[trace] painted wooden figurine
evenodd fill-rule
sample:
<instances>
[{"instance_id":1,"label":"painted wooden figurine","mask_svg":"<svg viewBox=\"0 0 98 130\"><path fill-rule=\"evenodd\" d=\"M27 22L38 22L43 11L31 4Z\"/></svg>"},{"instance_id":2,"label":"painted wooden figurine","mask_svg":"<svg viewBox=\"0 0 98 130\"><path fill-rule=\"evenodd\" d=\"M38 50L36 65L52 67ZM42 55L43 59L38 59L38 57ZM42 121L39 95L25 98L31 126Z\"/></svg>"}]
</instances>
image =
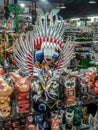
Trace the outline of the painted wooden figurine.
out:
<instances>
[{"instance_id":1,"label":"painted wooden figurine","mask_svg":"<svg viewBox=\"0 0 98 130\"><path fill-rule=\"evenodd\" d=\"M65 88L64 89L65 97L65 101L67 105L74 105L76 102L76 94L75 90L76 78L74 77L69 77L65 79L65 83L64 84Z\"/></svg>"},{"instance_id":2,"label":"painted wooden figurine","mask_svg":"<svg viewBox=\"0 0 98 130\"><path fill-rule=\"evenodd\" d=\"M60 120L58 116L59 115L53 115L52 119L51 130L60 130Z\"/></svg>"},{"instance_id":3,"label":"painted wooden figurine","mask_svg":"<svg viewBox=\"0 0 98 130\"><path fill-rule=\"evenodd\" d=\"M33 117L32 116L28 116L27 119L27 123L28 121L27 126L25 130L39 130L39 129L38 125L34 125L33 122Z\"/></svg>"},{"instance_id":4,"label":"painted wooden figurine","mask_svg":"<svg viewBox=\"0 0 98 130\"><path fill-rule=\"evenodd\" d=\"M74 47L73 43L70 38L67 39L65 44L63 44L62 37L62 36L64 32L64 20L60 17L59 27L57 22L59 18L59 16L57 14L57 10L53 10L49 13L44 14L46 15L40 17L40 21L37 22L35 26L35 30L37 31L32 32L28 32L23 39L23 34L21 34L19 40L16 40L16 44L14 50L14 57L17 63L22 69L22 70L27 76L29 75L32 80L35 79L34 84L34 88L32 89L36 91L32 92L33 93L37 93L34 95L32 94L33 106L35 106L34 110L44 112L54 108L55 107L57 107L57 105L59 97L58 89L59 85L57 82L60 76L69 63L72 58L72 56L74 52ZM52 27L51 29L51 21L54 21ZM74 93L70 91L70 94ZM54 19L55 16L55 21Z\"/></svg>"},{"instance_id":5,"label":"painted wooden figurine","mask_svg":"<svg viewBox=\"0 0 98 130\"><path fill-rule=\"evenodd\" d=\"M10 105L11 101L10 97L13 91L13 88L8 85L1 76L0 79L0 111L1 115L0 116L3 118L5 118L9 116L11 111L11 106Z\"/></svg>"},{"instance_id":6,"label":"painted wooden figurine","mask_svg":"<svg viewBox=\"0 0 98 130\"><path fill-rule=\"evenodd\" d=\"M17 112L23 114L21 113L25 113L29 112L30 106L29 100L30 98L30 92L29 94L30 90L30 81L28 77L23 77L25 78L22 77L18 74L14 72L12 72L10 73L10 77L11 77L14 84L16 94L17 108Z\"/></svg>"}]
</instances>

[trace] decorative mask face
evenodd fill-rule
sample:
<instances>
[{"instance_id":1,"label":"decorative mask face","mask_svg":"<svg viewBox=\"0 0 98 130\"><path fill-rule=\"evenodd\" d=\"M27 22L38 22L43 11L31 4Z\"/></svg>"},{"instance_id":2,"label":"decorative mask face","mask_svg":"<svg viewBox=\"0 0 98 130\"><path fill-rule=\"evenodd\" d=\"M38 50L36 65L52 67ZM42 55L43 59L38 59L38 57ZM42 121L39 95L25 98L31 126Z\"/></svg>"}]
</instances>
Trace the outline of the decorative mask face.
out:
<instances>
[{"instance_id":1,"label":"decorative mask face","mask_svg":"<svg viewBox=\"0 0 98 130\"><path fill-rule=\"evenodd\" d=\"M0 97L0 109L5 108L3 107L8 107L10 102L10 98L8 97Z\"/></svg>"},{"instance_id":2,"label":"decorative mask face","mask_svg":"<svg viewBox=\"0 0 98 130\"><path fill-rule=\"evenodd\" d=\"M25 74L30 74L32 79L34 78L34 76L38 77L46 83L48 81L52 78L56 78L54 75L54 73L59 77L63 70L65 68L72 58L73 52L74 52L74 48L72 42L70 38L67 39L66 44L63 44L63 41L62 36L64 32L64 20L60 17L57 15L57 10L54 10L49 13L44 14L46 15L40 17L40 21L38 22L36 22L36 24L34 28L35 31L33 32L29 32L25 35L25 39L22 34L21 36L20 34L20 38L16 41L16 45L14 49L14 55L15 59L22 69L23 70L25 70ZM51 21L54 21L53 24L54 25L51 25ZM58 20L59 18L59 23L57 22ZM55 16L55 20L54 19ZM50 22L47 22L48 21Z\"/></svg>"},{"instance_id":3,"label":"decorative mask face","mask_svg":"<svg viewBox=\"0 0 98 130\"><path fill-rule=\"evenodd\" d=\"M76 81L74 77L71 78L67 79L66 78L65 85L64 83L65 87L64 91L66 98L66 103L70 105L70 104L74 104L75 102L76 95L75 92L75 81Z\"/></svg>"},{"instance_id":4,"label":"decorative mask face","mask_svg":"<svg viewBox=\"0 0 98 130\"><path fill-rule=\"evenodd\" d=\"M35 90L37 94L33 96L43 97L39 99L44 100L48 107L49 105L53 103L54 105L55 103L55 101L59 99L58 98L54 99L49 92L50 88L52 88L52 85L55 79L56 82L59 79L60 75L67 66L71 59L74 51L74 47L70 37L69 37L64 45L63 42L62 36L64 32L64 20L60 17L57 14L57 10L54 10L49 13L47 13L43 16L40 17L40 21L38 22L36 22L36 24L34 27L35 32L28 32L25 36L25 38L23 38L23 35L20 35L20 37L16 42L16 44L14 50L14 57L19 66L23 69L21 70L24 71L25 75L30 75L30 77L33 81L34 78L40 80L40 85L37 84L39 83L34 83L35 87ZM51 21L55 21L52 23L54 25L51 25ZM54 88L58 86L57 85L53 85ZM72 95L74 94L70 92L69 94ZM48 104L49 99L51 101ZM52 100L54 102L50 103ZM59 22L58 24L58 20L59 18ZM38 90L40 89L41 91Z\"/></svg>"},{"instance_id":5,"label":"decorative mask face","mask_svg":"<svg viewBox=\"0 0 98 130\"><path fill-rule=\"evenodd\" d=\"M13 90L13 88L8 85L1 76L0 78L0 95L1 97L10 96L12 94Z\"/></svg>"},{"instance_id":6,"label":"decorative mask face","mask_svg":"<svg viewBox=\"0 0 98 130\"><path fill-rule=\"evenodd\" d=\"M7 107L3 107L5 108L1 109L2 117L5 118L9 116L10 114L11 107L9 106Z\"/></svg>"},{"instance_id":7,"label":"decorative mask face","mask_svg":"<svg viewBox=\"0 0 98 130\"><path fill-rule=\"evenodd\" d=\"M12 73L11 71L10 76L13 81L17 92L23 92L21 93L28 92L30 89L30 79L28 77L24 77L24 78L19 75L20 74L14 73Z\"/></svg>"},{"instance_id":8,"label":"decorative mask face","mask_svg":"<svg viewBox=\"0 0 98 130\"><path fill-rule=\"evenodd\" d=\"M28 92L30 89L30 81L28 77L24 77L26 78L22 78L16 82L16 90L23 93L26 92Z\"/></svg>"}]
</instances>

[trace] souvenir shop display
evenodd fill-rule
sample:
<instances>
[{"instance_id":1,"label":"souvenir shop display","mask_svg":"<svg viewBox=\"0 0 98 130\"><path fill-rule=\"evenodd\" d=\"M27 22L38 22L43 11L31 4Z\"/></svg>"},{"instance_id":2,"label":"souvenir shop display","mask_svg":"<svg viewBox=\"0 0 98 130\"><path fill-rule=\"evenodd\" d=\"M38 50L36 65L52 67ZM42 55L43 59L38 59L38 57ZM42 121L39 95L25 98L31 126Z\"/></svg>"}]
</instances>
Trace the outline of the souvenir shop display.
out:
<instances>
[{"instance_id":1,"label":"souvenir shop display","mask_svg":"<svg viewBox=\"0 0 98 130\"><path fill-rule=\"evenodd\" d=\"M88 66L76 69L71 67L71 62L76 61L77 60L76 51L75 52L76 46L76 41L72 38L68 36L64 42L63 37L65 29L64 21L62 17L58 16L58 11L54 9L49 13L44 14L44 16L40 16L39 21L37 21L33 28L33 31L28 32L19 36L14 37L14 34L10 34L15 38L17 37L16 43L11 46L10 47L13 48L12 54L8 59L7 54L3 57L1 52L1 57L4 58L4 64L1 64L0 69L0 129L7 130L68 130L87 130L85 129L93 130L97 130L98 114L97 109L96 111L94 107L93 114L88 108L88 104L95 104L97 108L98 98L98 71L96 66ZM4 42L5 48L4 53L9 47L8 42ZM9 6L11 10L13 6ZM78 63L79 66L82 63ZM77 65L73 67L77 67Z\"/></svg>"}]
</instances>

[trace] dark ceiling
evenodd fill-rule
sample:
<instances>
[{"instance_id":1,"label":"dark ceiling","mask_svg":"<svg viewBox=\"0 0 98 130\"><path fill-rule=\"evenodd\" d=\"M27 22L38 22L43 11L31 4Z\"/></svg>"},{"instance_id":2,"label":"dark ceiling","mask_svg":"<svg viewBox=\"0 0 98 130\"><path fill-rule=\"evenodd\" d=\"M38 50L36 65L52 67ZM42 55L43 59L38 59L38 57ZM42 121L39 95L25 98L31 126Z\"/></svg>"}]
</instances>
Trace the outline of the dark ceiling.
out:
<instances>
[{"instance_id":1,"label":"dark ceiling","mask_svg":"<svg viewBox=\"0 0 98 130\"><path fill-rule=\"evenodd\" d=\"M65 9L61 9L60 11L60 15L63 16L64 19L72 17L83 17L89 15L97 15L98 13L98 0L96 0L96 4L89 4L88 1L90 0L46 0L46 2L39 0L26 0L24 1L29 1L36 2L38 7L39 7L46 11L52 10L52 9L57 7L61 5L63 2L66 7Z\"/></svg>"},{"instance_id":2,"label":"dark ceiling","mask_svg":"<svg viewBox=\"0 0 98 130\"><path fill-rule=\"evenodd\" d=\"M64 18L73 17L83 17L89 15L97 15L98 13L98 0L96 0L96 4L89 4L88 1L90 0L73 0L73 1L67 4L66 2L65 5L67 8L66 9L62 9L60 12L60 13Z\"/></svg>"}]
</instances>

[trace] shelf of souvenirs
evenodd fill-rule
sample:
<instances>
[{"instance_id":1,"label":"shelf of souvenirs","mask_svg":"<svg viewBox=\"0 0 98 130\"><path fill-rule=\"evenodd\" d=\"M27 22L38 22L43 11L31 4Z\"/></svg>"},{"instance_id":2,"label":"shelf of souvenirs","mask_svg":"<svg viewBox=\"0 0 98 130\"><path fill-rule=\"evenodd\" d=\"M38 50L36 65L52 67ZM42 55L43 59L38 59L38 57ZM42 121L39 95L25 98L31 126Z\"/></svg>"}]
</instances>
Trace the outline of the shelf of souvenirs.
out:
<instances>
[{"instance_id":1,"label":"shelf of souvenirs","mask_svg":"<svg viewBox=\"0 0 98 130\"><path fill-rule=\"evenodd\" d=\"M98 41L80 41L82 42L78 41L74 41L72 42L76 45L81 44L93 44L94 42L98 42ZM62 41L65 43L66 43L66 40Z\"/></svg>"},{"instance_id":2,"label":"shelf of souvenirs","mask_svg":"<svg viewBox=\"0 0 98 130\"><path fill-rule=\"evenodd\" d=\"M96 41L85 41L77 42L79 41L74 41L74 44L77 44L75 45L80 44L91 44L95 42Z\"/></svg>"},{"instance_id":3,"label":"shelf of souvenirs","mask_svg":"<svg viewBox=\"0 0 98 130\"><path fill-rule=\"evenodd\" d=\"M65 26L65 32L68 33L79 33L77 34L85 33L89 33L89 34L93 33L94 27L93 29L93 25L92 27L88 27L84 26L85 27L73 27L75 28L71 27L67 28L69 27L66 28Z\"/></svg>"},{"instance_id":4,"label":"shelf of souvenirs","mask_svg":"<svg viewBox=\"0 0 98 130\"><path fill-rule=\"evenodd\" d=\"M34 113L28 113L24 114L20 114L16 117L12 117L8 119L3 120L5 119L1 120L0 119L0 123L1 127L8 126L7 128L11 127L11 123L13 127L13 123L14 124L17 126L15 127L14 125L15 128L16 129L22 127L24 127L22 128L29 126L25 124L27 123L25 122L27 122L29 118L27 117L30 117L30 119L34 119L35 123L32 121L31 122L33 123L30 123L30 126L33 126L33 129L34 129L34 126L37 126L39 127L39 125L43 125L44 121L45 120L41 120L41 122L39 122L39 119L37 122L36 116L38 115L40 119L41 117L40 116L40 112L39 114L37 113L38 114ZM88 130L89 129L89 125L87 124L83 124L82 122L81 126L76 126L74 127L73 125L73 130L74 128L77 129L78 128L80 130ZM60 120L61 122L59 126L61 128L65 127L63 126L66 125L66 122L64 125L62 120L63 119ZM46 118L45 123L46 121L46 124L49 119ZM18 123L21 122L21 119L23 124ZM46 113L44 114L46 114L50 113L48 112ZM51 121L51 119L49 120ZM32 128L32 127L29 127L31 128Z\"/></svg>"}]
</instances>

